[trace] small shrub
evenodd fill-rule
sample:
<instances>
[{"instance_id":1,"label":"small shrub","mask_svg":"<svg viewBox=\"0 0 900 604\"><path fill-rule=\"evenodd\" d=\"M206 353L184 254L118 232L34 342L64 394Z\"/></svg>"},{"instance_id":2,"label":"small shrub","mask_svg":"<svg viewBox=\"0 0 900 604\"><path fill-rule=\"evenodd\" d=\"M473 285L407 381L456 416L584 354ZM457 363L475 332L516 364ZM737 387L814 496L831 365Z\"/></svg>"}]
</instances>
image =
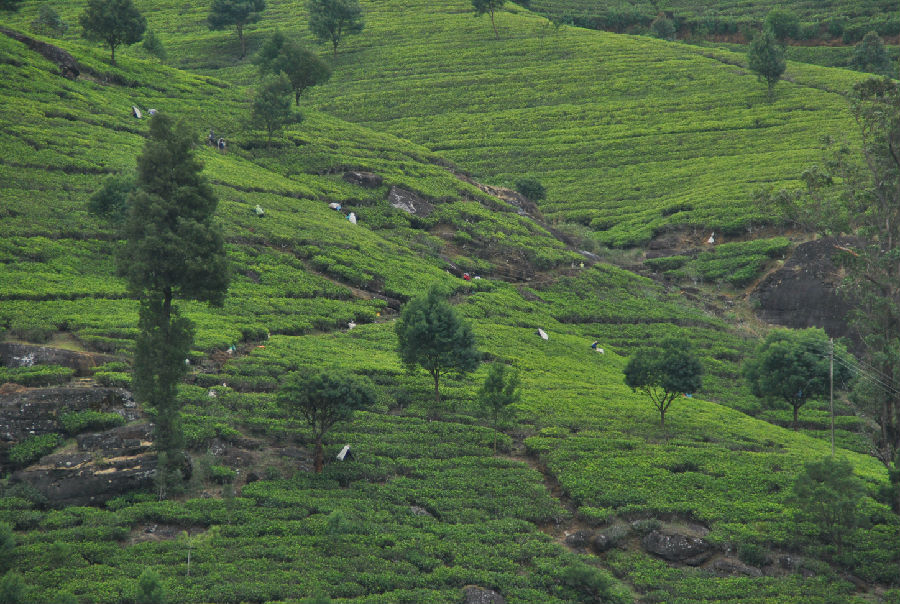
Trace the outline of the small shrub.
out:
<instances>
[{"instance_id":1,"label":"small shrub","mask_svg":"<svg viewBox=\"0 0 900 604\"><path fill-rule=\"evenodd\" d=\"M107 413L88 410L86 411L76 412L63 414L60 418L60 423L67 434L74 435L89 430L104 430L125 424L125 420L121 415L114 413Z\"/></svg>"},{"instance_id":2,"label":"small shrub","mask_svg":"<svg viewBox=\"0 0 900 604\"><path fill-rule=\"evenodd\" d=\"M543 200L546 196L546 191L543 185L536 179L531 177L527 177L519 180L515 184L515 189L529 201L536 202Z\"/></svg>"},{"instance_id":3,"label":"small shrub","mask_svg":"<svg viewBox=\"0 0 900 604\"><path fill-rule=\"evenodd\" d=\"M97 372L94 374L94 378L99 385L107 387L129 388L131 384L131 378L128 374L120 372Z\"/></svg>"},{"instance_id":4,"label":"small shrub","mask_svg":"<svg viewBox=\"0 0 900 604\"><path fill-rule=\"evenodd\" d=\"M647 519L640 519L632 523L632 528L638 533L643 535L659 529L661 528L661 523L658 519L652 518Z\"/></svg>"},{"instance_id":5,"label":"small shrub","mask_svg":"<svg viewBox=\"0 0 900 604\"><path fill-rule=\"evenodd\" d=\"M158 36L151 30L146 33L142 46L147 53L157 57L161 61L165 61L167 57L167 52Z\"/></svg>"},{"instance_id":6,"label":"small shrub","mask_svg":"<svg viewBox=\"0 0 900 604\"><path fill-rule=\"evenodd\" d=\"M9 451L9 457L11 462L18 466L26 466L36 461L45 455L53 451L61 442L61 437L57 434L53 433L30 437L11 447Z\"/></svg>"},{"instance_id":7,"label":"small shrub","mask_svg":"<svg viewBox=\"0 0 900 604\"><path fill-rule=\"evenodd\" d=\"M209 479L220 484L229 484L233 482L237 475L236 471L226 466L218 465L211 465L209 469Z\"/></svg>"},{"instance_id":8,"label":"small shrub","mask_svg":"<svg viewBox=\"0 0 900 604\"><path fill-rule=\"evenodd\" d=\"M20 604L23 600L26 584L22 575L14 571L8 571L0 580L0 604Z\"/></svg>"},{"instance_id":9,"label":"small shrub","mask_svg":"<svg viewBox=\"0 0 900 604\"><path fill-rule=\"evenodd\" d=\"M659 16L655 19L654 19L650 26L651 31L655 37L665 40L673 40L676 32L675 26L672 20L667 18L664 16Z\"/></svg>"},{"instance_id":10,"label":"small shrub","mask_svg":"<svg viewBox=\"0 0 900 604\"><path fill-rule=\"evenodd\" d=\"M749 565L759 567L767 565L771 560L769 553L765 548L753 543L741 543L737 549L738 558L743 562Z\"/></svg>"},{"instance_id":11,"label":"small shrub","mask_svg":"<svg viewBox=\"0 0 900 604\"><path fill-rule=\"evenodd\" d=\"M607 523L614 515L613 509L605 508L600 508L588 506L583 506L578 509L578 515L581 520L590 525L597 526Z\"/></svg>"}]
</instances>

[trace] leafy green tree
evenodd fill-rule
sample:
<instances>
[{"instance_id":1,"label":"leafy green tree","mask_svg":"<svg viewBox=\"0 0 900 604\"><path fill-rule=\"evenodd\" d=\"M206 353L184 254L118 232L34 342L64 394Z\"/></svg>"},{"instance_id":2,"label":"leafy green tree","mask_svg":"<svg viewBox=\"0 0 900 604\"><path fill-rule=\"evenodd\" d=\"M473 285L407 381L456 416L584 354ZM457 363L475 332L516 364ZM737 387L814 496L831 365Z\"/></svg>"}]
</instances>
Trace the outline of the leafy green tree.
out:
<instances>
[{"instance_id":1,"label":"leafy green tree","mask_svg":"<svg viewBox=\"0 0 900 604\"><path fill-rule=\"evenodd\" d=\"M496 39L499 39L499 34L495 22L495 12L501 10L505 3L505 0L472 0L472 3L476 16L480 16L485 14L489 14Z\"/></svg>"},{"instance_id":2,"label":"leafy green tree","mask_svg":"<svg viewBox=\"0 0 900 604\"><path fill-rule=\"evenodd\" d=\"M229 282L222 234L212 220L218 201L211 187L201 175L202 166L193 156L194 137L184 122L176 124L166 114L158 113L151 119L149 137L137 162L137 187L128 200L128 213L123 230L124 245L118 259L119 274L125 278L130 294L141 301L139 316L140 333L136 342L132 387L139 402L151 405L156 411L154 435L157 450L166 453L166 471L178 470L184 463L183 442L175 393L178 382L186 372L185 361L193 340L192 322L180 315L174 302L175 297L221 305Z\"/></svg>"},{"instance_id":3,"label":"leafy green tree","mask_svg":"<svg viewBox=\"0 0 900 604\"><path fill-rule=\"evenodd\" d=\"M350 420L354 412L371 406L376 400L375 389L370 379L364 376L357 376L340 369L331 369L308 373L294 372L288 375L278 392L277 397L281 405L289 411L298 413L312 430L315 443L315 473L321 473L324 465L323 452L323 437L336 423Z\"/></svg>"},{"instance_id":4,"label":"leafy green tree","mask_svg":"<svg viewBox=\"0 0 900 604\"><path fill-rule=\"evenodd\" d=\"M784 72L786 68L783 48L776 43L775 37L770 29L766 29L751 42L748 52L748 61L749 69L757 74L760 80L767 82L767 97L770 103L774 97L774 88Z\"/></svg>"},{"instance_id":5,"label":"leafy green tree","mask_svg":"<svg viewBox=\"0 0 900 604\"><path fill-rule=\"evenodd\" d=\"M799 409L809 400L828 394L830 385L829 339L822 329L809 328L804 330L774 329L757 348L752 358L744 364L744 375L754 395L771 400L781 400L793 409L793 428L797 430ZM850 372L843 363L836 363L834 369L834 382L839 387L850 380ZM842 359L850 357L845 347L838 343L834 345L836 355Z\"/></svg>"},{"instance_id":6,"label":"leafy green tree","mask_svg":"<svg viewBox=\"0 0 900 604\"><path fill-rule=\"evenodd\" d=\"M472 371L478 366L480 355L475 344L475 338L469 323L462 319L437 287L432 287L426 295L413 299L404 306L395 327L398 339L398 353L403 364L410 370L419 365L428 372L433 379L436 405L440 405L439 383L441 375L452 373L462 374Z\"/></svg>"},{"instance_id":7,"label":"leafy green tree","mask_svg":"<svg viewBox=\"0 0 900 604\"><path fill-rule=\"evenodd\" d=\"M338 45L346 35L360 33L364 26L364 22L361 9L358 0L308 0L307 4L309 15L309 29L321 43L332 42L334 55L336 58Z\"/></svg>"},{"instance_id":8,"label":"leafy green tree","mask_svg":"<svg viewBox=\"0 0 900 604\"><path fill-rule=\"evenodd\" d=\"M11 570L4 574L0 581L0 604L22 604L26 587L25 581L21 574L15 571Z\"/></svg>"},{"instance_id":9,"label":"leafy green tree","mask_svg":"<svg viewBox=\"0 0 900 604\"><path fill-rule=\"evenodd\" d=\"M149 567L145 567L138 579L136 600L137 604L165 604L167 598L165 590L158 573Z\"/></svg>"},{"instance_id":10,"label":"leafy green tree","mask_svg":"<svg viewBox=\"0 0 900 604\"><path fill-rule=\"evenodd\" d=\"M56 37L60 37L65 34L68 29L68 24L63 21L58 13L50 5L45 3L40 6L38 16L32 21L31 26L34 31Z\"/></svg>"},{"instance_id":11,"label":"leafy green tree","mask_svg":"<svg viewBox=\"0 0 900 604\"><path fill-rule=\"evenodd\" d=\"M148 31L145 37L142 45L145 51L151 55L157 57L160 61L165 61L167 57L167 52L160 38L152 31Z\"/></svg>"},{"instance_id":12,"label":"leafy green tree","mask_svg":"<svg viewBox=\"0 0 900 604\"><path fill-rule=\"evenodd\" d=\"M308 88L325 82L331 77L331 68L316 54L292 40L286 40L284 36L280 31L276 31L263 46L254 60L258 65L262 73L276 73L283 72L288 76L295 95L295 104L299 106L299 99L302 93Z\"/></svg>"},{"instance_id":13,"label":"leafy green tree","mask_svg":"<svg viewBox=\"0 0 900 604\"><path fill-rule=\"evenodd\" d=\"M90 41L103 42L111 49L111 63L115 66L115 48L123 44L130 45L140 41L146 28L146 20L134 6L131 0L88 0L88 4L85 10L79 17L79 22L83 30L82 36Z\"/></svg>"},{"instance_id":14,"label":"leafy green tree","mask_svg":"<svg viewBox=\"0 0 900 604\"><path fill-rule=\"evenodd\" d=\"M496 430L509 419L512 413L511 405L517 403L522 398L519 388L520 380L516 371L509 369L503 362L493 362L478 395L478 401L483 414L490 418L492 425ZM494 449L496 452L497 439L495 432L494 443Z\"/></svg>"},{"instance_id":15,"label":"leafy green tree","mask_svg":"<svg viewBox=\"0 0 900 604\"><path fill-rule=\"evenodd\" d=\"M532 202L536 203L546 198L546 189L538 179L531 177L527 177L516 181L515 186L516 190L528 200Z\"/></svg>"},{"instance_id":16,"label":"leafy green tree","mask_svg":"<svg viewBox=\"0 0 900 604\"><path fill-rule=\"evenodd\" d=\"M700 361L689 342L673 338L666 338L659 347L641 348L630 357L624 370L625 383L634 391L639 391L649 397L660 414L661 426L665 428L665 415L675 398L682 394L693 393L701 387L703 369Z\"/></svg>"},{"instance_id":17,"label":"leafy green tree","mask_svg":"<svg viewBox=\"0 0 900 604\"><path fill-rule=\"evenodd\" d=\"M889 76L892 70L891 60L887 53L884 43L880 36L875 31L869 31L860 42L856 44L851 64L854 69Z\"/></svg>"},{"instance_id":18,"label":"leafy green tree","mask_svg":"<svg viewBox=\"0 0 900 604\"><path fill-rule=\"evenodd\" d=\"M789 10L780 8L773 8L767 15L764 22L764 29L770 30L778 41L783 44L789 38L797 38L799 31L799 18L797 14Z\"/></svg>"},{"instance_id":19,"label":"leafy green tree","mask_svg":"<svg viewBox=\"0 0 900 604\"><path fill-rule=\"evenodd\" d=\"M277 75L270 75L265 77L258 88L252 105L251 120L254 126L264 128L267 132L269 143L275 132L280 132L285 124L296 120L290 104L290 98L292 87L287 75L282 72Z\"/></svg>"},{"instance_id":20,"label":"leafy green tree","mask_svg":"<svg viewBox=\"0 0 900 604\"><path fill-rule=\"evenodd\" d=\"M265 0L213 0L208 19L209 29L218 30L231 26L235 27L241 46L241 59L246 55L246 43L243 32L245 26L259 21L262 13L266 7Z\"/></svg>"},{"instance_id":21,"label":"leafy green tree","mask_svg":"<svg viewBox=\"0 0 900 604\"><path fill-rule=\"evenodd\" d=\"M116 222L121 222L127 215L127 204L129 196L136 187L135 175L127 173L118 173L108 175L104 178L99 189L88 199L88 211L93 214L109 218Z\"/></svg>"},{"instance_id":22,"label":"leafy green tree","mask_svg":"<svg viewBox=\"0 0 900 604\"><path fill-rule=\"evenodd\" d=\"M675 37L676 29L672 20L662 15L660 15L651 22L650 28L655 37L665 40L673 40Z\"/></svg>"},{"instance_id":23,"label":"leafy green tree","mask_svg":"<svg viewBox=\"0 0 900 604\"><path fill-rule=\"evenodd\" d=\"M860 521L858 506L866 492L862 481L853 474L853 468L849 461L828 457L819 462L812 462L805 464L803 472L798 476L794 484L792 501L799 507L799 519L813 522L818 528L823 542L836 545L838 556L842 553L846 537L851 534Z\"/></svg>"},{"instance_id":24,"label":"leafy green tree","mask_svg":"<svg viewBox=\"0 0 900 604\"><path fill-rule=\"evenodd\" d=\"M871 414L881 427L876 446L879 458L888 466L900 447L900 322L900 224L900 86L896 82L886 79L870 79L854 86L851 98L851 110L859 125L862 141L863 168L859 171L847 170L841 183L848 202L848 215L851 220L850 230L860 239L851 252L839 256L849 274L843 290L855 301L857 307L850 319L863 339L865 366L877 376L877 387L870 391L864 402L872 407ZM850 163L851 158L844 154L844 159Z\"/></svg>"}]
</instances>

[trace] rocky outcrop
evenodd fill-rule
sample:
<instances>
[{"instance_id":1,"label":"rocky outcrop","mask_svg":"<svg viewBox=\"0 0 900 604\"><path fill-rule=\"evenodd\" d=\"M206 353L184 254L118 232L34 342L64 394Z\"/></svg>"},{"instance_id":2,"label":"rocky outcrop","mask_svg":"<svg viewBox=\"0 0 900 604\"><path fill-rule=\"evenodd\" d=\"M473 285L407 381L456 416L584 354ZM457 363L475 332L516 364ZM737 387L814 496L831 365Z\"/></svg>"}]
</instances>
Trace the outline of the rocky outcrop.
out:
<instances>
[{"instance_id":1,"label":"rocky outcrop","mask_svg":"<svg viewBox=\"0 0 900 604\"><path fill-rule=\"evenodd\" d=\"M81 70L77 62L71 54L58 47L48 43L37 40L19 32L4 27L0 27L0 32L7 36L25 44L32 50L39 53L48 60L57 64L60 70L60 75L69 79L75 80L79 75Z\"/></svg>"},{"instance_id":2,"label":"rocky outcrop","mask_svg":"<svg viewBox=\"0 0 900 604\"><path fill-rule=\"evenodd\" d=\"M388 194L388 202L395 208L417 216L426 217L433 212L434 206L417 194L413 192L394 186L392 186Z\"/></svg>"},{"instance_id":3,"label":"rocky outcrop","mask_svg":"<svg viewBox=\"0 0 900 604\"><path fill-rule=\"evenodd\" d=\"M833 259L841 247L853 246L852 240L827 237L799 245L781 269L767 276L757 287L751 296L758 304L758 315L764 321L794 328L820 327L833 337L851 336L847 323L847 315L852 306L837 291L842 279L839 268Z\"/></svg>"},{"instance_id":4,"label":"rocky outcrop","mask_svg":"<svg viewBox=\"0 0 900 604\"><path fill-rule=\"evenodd\" d=\"M463 587L463 604L506 604L506 600L498 593L492 590L476 586L471 585Z\"/></svg>"},{"instance_id":5,"label":"rocky outcrop","mask_svg":"<svg viewBox=\"0 0 900 604\"><path fill-rule=\"evenodd\" d=\"M711 544L702 538L678 533L666 533L656 530L647 534L641 542L645 550L671 562L678 562L694 566L698 566L710 558L713 552Z\"/></svg>"},{"instance_id":6,"label":"rocky outcrop","mask_svg":"<svg viewBox=\"0 0 900 604\"><path fill-rule=\"evenodd\" d=\"M145 489L152 485L156 467L156 455L151 452L152 444L150 437L153 425L145 423L115 428L101 433L79 435L77 439L78 451L74 453L62 453L47 455L36 464L13 473L10 479L12 483L26 482L45 496L53 506L100 504L111 498L138 489Z\"/></svg>"},{"instance_id":7,"label":"rocky outcrop","mask_svg":"<svg viewBox=\"0 0 900 604\"><path fill-rule=\"evenodd\" d=\"M96 366L119 359L113 356L96 353L72 351L63 349L10 342L0 342L0 365L11 367L28 367L36 365L49 364L58 365L74 369L77 376L85 376L90 375L92 369Z\"/></svg>"},{"instance_id":8,"label":"rocky outcrop","mask_svg":"<svg viewBox=\"0 0 900 604\"><path fill-rule=\"evenodd\" d=\"M377 174L371 172L353 171L348 171L343 174L343 178L346 182L367 188L379 188L383 183L383 177Z\"/></svg>"},{"instance_id":9,"label":"rocky outcrop","mask_svg":"<svg viewBox=\"0 0 900 604\"><path fill-rule=\"evenodd\" d=\"M745 564L739 560L732 558L722 558L713 562L710 567L718 576L738 576L761 577L763 574L759 568Z\"/></svg>"},{"instance_id":10,"label":"rocky outcrop","mask_svg":"<svg viewBox=\"0 0 900 604\"><path fill-rule=\"evenodd\" d=\"M64 413L88 410L119 413L128 422L140 417L137 405L128 390L117 388L72 388L62 387L27 390L0 397L0 443L17 442L29 436L62 432L60 418Z\"/></svg>"}]
</instances>

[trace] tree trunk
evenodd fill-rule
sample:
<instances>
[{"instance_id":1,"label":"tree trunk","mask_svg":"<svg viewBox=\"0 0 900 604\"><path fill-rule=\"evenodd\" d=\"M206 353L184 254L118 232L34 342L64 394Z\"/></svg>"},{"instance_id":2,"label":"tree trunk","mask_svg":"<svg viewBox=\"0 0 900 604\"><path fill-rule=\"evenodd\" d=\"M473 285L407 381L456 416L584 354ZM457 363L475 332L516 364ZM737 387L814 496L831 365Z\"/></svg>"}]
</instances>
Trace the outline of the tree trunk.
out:
<instances>
[{"instance_id":1,"label":"tree trunk","mask_svg":"<svg viewBox=\"0 0 900 604\"><path fill-rule=\"evenodd\" d=\"M322 435L317 433L315 444L315 451L314 472L318 474L322 473L324 465L323 453L322 440Z\"/></svg>"},{"instance_id":2,"label":"tree trunk","mask_svg":"<svg viewBox=\"0 0 900 604\"><path fill-rule=\"evenodd\" d=\"M240 58L243 59L246 53L245 40L243 34L243 24L239 22L236 26L241 46L241 54Z\"/></svg>"},{"instance_id":3,"label":"tree trunk","mask_svg":"<svg viewBox=\"0 0 900 604\"><path fill-rule=\"evenodd\" d=\"M338 39L334 36L332 40L333 42L333 55L335 59L337 55L338 42Z\"/></svg>"},{"instance_id":4,"label":"tree trunk","mask_svg":"<svg viewBox=\"0 0 900 604\"><path fill-rule=\"evenodd\" d=\"M300 91L295 91L295 106L299 106Z\"/></svg>"},{"instance_id":5,"label":"tree trunk","mask_svg":"<svg viewBox=\"0 0 900 604\"><path fill-rule=\"evenodd\" d=\"M490 16L493 29L495 34L495 38L499 41L499 36L498 31L495 24L494 15L494 11L490 9Z\"/></svg>"},{"instance_id":6,"label":"tree trunk","mask_svg":"<svg viewBox=\"0 0 900 604\"><path fill-rule=\"evenodd\" d=\"M661 425L662 428L665 428L665 416L666 410L664 407L660 407Z\"/></svg>"},{"instance_id":7,"label":"tree trunk","mask_svg":"<svg viewBox=\"0 0 900 604\"><path fill-rule=\"evenodd\" d=\"M111 52L111 63L112 65L116 65L115 56L115 46L114 44L110 44Z\"/></svg>"},{"instance_id":8,"label":"tree trunk","mask_svg":"<svg viewBox=\"0 0 900 604\"><path fill-rule=\"evenodd\" d=\"M439 407L441 402L440 398L439 385L439 372L433 372L434 383L435 399L436 403L436 407Z\"/></svg>"}]
</instances>

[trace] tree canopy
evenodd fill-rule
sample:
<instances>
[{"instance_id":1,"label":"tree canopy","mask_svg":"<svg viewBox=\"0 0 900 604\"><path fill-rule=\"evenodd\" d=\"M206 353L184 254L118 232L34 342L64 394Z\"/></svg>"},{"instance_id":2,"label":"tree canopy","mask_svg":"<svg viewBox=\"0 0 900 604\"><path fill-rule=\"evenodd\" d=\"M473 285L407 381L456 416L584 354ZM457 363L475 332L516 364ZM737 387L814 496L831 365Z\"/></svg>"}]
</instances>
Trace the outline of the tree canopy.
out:
<instances>
[{"instance_id":1,"label":"tree canopy","mask_svg":"<svg viewBox=\"0 0 900 604\"><path fill-rule=\"evenodd\" d=\"M783 44L788 38L796 38L799 32L800 24L799 16L792 11L781 8L773 8L767 15L764 22L764 28L770 30L778 41Z\"/></svg>"},{"instance_id":2,"label":"tree canopy","mask_svg":"<svg viewBox=\"0 0 900 604\"><path fill-rule=\"evenodd\" d=\"M313 431L315 443L315 473L321 473L324 465L322 444L324 435L337 423L350 420L354 412L371 406L375 401L375 392L373 384L368 377L354 375L341 369L328 369L311 373L295 372L289 374L280 388L277 396L280 403L288 412L297 413Z\"/></svg>"},{"instance_id":3,"label":"tree canopy","mask_svg":"<svg viewBox=\"0 0 900 604\"><path fill-rule=\"evenodd\" d=\"M337 47L346 35L360 33L365 25L358 0L308 0L309 22L309 29L320 42L332 42L334 55L337 56Z\"/></svg>"},{"instance_id":4,"label":"tree canopy","mask_svg":"<svg viewBox=\"0 0 900 604\"><path fill-rule=\"evenodd\" d=\"M265 0L213 0L208 19L209 29L216 30L223 29L230 26L234 26L238 35L241 46L241 59L246 55L246 42L242 31L246 25L258 22L261 18L261 14L266 8Z\"/></svg>"},{"instance_id":5,"label":"tree canopy","mask_svg":"<svg viewBox=\"0 0 900 604\"><path fill-rule=\"evenodd\" d=\"M798 475L793 487L793 503L799 507L799 519L811 521L818 527L821 540L828 544L835 544L840 555L846 537L857 525L859 521L858 506L866 491L862 481L854 475L850 461L828 457L819 462L812 462L805 464L803 472Z\"/></svg>"},{"instance_id":6,"label":"tree canopy","mask_svg":"<svg viewBox=\"0 0 900 604\"><path fill-rule=\"evenodd\" d=\"M503 362L493 362L483 384L478 393L478 402L482 412L489 417L495 430L499 428L501 423L509 419L511 412L510 406L518 402L522 396L519 388L520 382L518 374L515 370L511 369ZM494 444L495 452L497 439L495 433Z\"/></svg>"},{"instance_id":7,"label":"tree canopy","mask_svg":"<svg viewBox=\"0 0 900 604\"><path fill-rule=\"evenodd\" d=\"M748 61L749 69L757 74L760 80L767 82L767 97L770 102L773 98L775 85L780 79L786 68L783 49L777 42L774 34L771 29L766 29L752 41L748 50Z\"/></svg>"},{"instance_id":8,"label":"tree canopy","mask_svg":"<svg viewBox=\"0 0 900 604\"><path fill-rule=\"evenodd\" d=\"M891 75L892 69L892 62L887 52L883 41L879 35L873 31L869 31L855 47L851 64L854 69L871 72L881 75Z\"/></svg>"},{"instance_id":9,"label":"tree canopy","mask_svg":"<svg viewBox=\"0 0 900 604\"><path fill-rule=\"evenodd\" d=\"M672 338L664 339L659 347L641 348L630 357L624 370L625 383L634 391L639 391L648 396L660 414L661 426L665 427L665 415L677 395L693 393L701 387L703 370L700 361L688 341Z\"/></svg>"},{"instance_id":10,"label":"tree canopy","mask_svg":"<svg viewBox=\"0 0 900 604\"><path fill-rule=\"evenodd\" d=\"M290 97L292 89L288 76L280 71L277 75L269 75L264 78L258 88L252 105L251 120L254 125L266 129L269 142L275 132L280 132L284 125L296 119L290 104Z\"/></svg>"},{"instance_id":11,"label":"tree canopy","mask_svg":"<svg viewBox=\"0 0 900 604\"><path fill-rule=\"evenodd\" d=\"M401 361L410 369L420 365L433 377L436 406L440 404L439 384L441 375L449 373L463 374L473 370L478 366L480 355L475 344L475 338L469 323L462 319L437 287L432 287L426 295L415 298L405 305L395 326L398 339L398 351Z\"/></svg>"},{"instance_id":12,"label":"tree canopy","mask_svg":"<svg viewBox=\"0 0 900 604\"><path fill-rule=\"evenodd\" d=\"M266 42L253 60L259 67L261 72L277 74L281 72L286 73L294 92L296 105L298 105L301 94L308 88L325 82L331 77L331 68L316 54L293 40L288 40L280 31L276 31Z\"/></svg>"},{"instance_id":13,"label":"tree canopy","mask_svg":"<svg viewBox=\"0 0 900 604\"><path fill-rule=\"evenodd\" d=\"M146 20L134 6L131 0L88 0L88 5L78 19L83 30L82 34L87 40L103 42L111 49L111 63L115 65L115 48L122 44L130 45L140 41L146 28Z\"/></svg>"}]
</instances>

